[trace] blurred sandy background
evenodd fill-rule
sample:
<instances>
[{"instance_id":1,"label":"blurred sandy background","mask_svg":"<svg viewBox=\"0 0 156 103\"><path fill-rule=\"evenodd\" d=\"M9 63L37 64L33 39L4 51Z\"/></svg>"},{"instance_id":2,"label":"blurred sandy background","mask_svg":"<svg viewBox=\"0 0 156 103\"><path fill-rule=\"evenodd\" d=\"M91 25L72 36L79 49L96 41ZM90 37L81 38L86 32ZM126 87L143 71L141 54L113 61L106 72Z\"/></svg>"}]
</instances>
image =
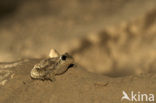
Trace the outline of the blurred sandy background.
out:
<instances>
[{"instance_id":1,"label":"blurred sandy background","mask_svg":"<svg viewBox=\"0 0 156 103\"><path fill-rule=\"evenodd\" d=\"M7 62L16 60L20 58L39 58L48 55L50 49L55 48L62 53L65 52L72 52L76 60L81 66L89 71L99 73L105 74L113 77L116 76L124 76L132 74L136 74L138 75L142 74L156 71L156 12L156 0L63 0L13 0L4 0L6 1L1 0L0 3L0 62Z\"/></svg>"}]
</instances>

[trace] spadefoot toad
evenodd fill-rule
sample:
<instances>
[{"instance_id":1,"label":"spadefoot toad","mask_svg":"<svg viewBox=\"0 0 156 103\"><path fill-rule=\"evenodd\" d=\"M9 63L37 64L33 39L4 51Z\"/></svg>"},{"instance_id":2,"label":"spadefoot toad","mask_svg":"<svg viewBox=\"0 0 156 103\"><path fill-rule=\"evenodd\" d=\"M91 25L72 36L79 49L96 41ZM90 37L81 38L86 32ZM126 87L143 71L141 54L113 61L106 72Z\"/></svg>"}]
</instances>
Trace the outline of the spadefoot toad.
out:
<instances>
[{"instance_id":1,"label":"spadefoot toad","mask_svg":"<svg viewBox=\"0 0 156 103\"><path fill-rule=\"evenodd\" d=\"M58 75L65 73L68 69L74 65L74 60L72 56L67 53L54 57L51 57L41 60L38 64L34 65L33 70L32 68L30 75L31 73L31 78L33 79L48 80L55 81L55 76Z\"/></svg>"}]
</instances>

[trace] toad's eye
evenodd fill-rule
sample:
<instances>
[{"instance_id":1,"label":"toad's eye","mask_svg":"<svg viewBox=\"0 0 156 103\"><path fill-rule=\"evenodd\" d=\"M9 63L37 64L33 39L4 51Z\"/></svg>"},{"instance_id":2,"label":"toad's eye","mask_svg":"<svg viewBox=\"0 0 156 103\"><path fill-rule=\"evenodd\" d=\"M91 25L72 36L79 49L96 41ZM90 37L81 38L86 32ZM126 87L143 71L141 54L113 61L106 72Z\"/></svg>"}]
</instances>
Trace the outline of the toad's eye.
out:
<instances>
[{"instance_id":1,"label":"toad's eye","mask_svg":"<svg viewBox=\"0 0 156 103\"><path fill-rule=\"evenodd\" d=\"M67 56L63 55L61 56L61 60L66 60Z\"/></svg>"},{"instance_id":2,"label":"toad's eye","mask_svg":"<svg viewBox=\"0 0 156 103\"><path fill-rule=\"evenodd\" d=\"M38 71L40 71L40 68L34 68Z\"/></svg>"}]
</instances>

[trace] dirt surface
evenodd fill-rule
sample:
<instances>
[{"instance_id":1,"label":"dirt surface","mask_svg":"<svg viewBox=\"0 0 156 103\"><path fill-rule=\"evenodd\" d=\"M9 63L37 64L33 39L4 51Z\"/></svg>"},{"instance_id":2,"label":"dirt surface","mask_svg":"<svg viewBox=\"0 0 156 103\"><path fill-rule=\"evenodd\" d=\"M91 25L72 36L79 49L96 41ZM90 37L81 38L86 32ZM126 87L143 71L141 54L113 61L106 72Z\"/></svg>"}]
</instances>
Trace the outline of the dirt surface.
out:
<instances>
[{"instance_id":1,"label":"dirt surface","mask_svg":"<svg viewBox=\"0 0 156 103\"><path fill-rule=\"evenodd\" d=\"M0 53L1 61L10 61L24 56L31 57L39 57L48 53L51 48L56 48L58 51L65 52L65 49L71 47L69 44L66 48L64 45L74 39L80 38L95 32L95 33L103 31L107 27L118 25L123 22L126 22L137 19L137 18L146 14L155 7L155 0L118 0L114 1L110 0L92 0L90 1L86 0L80 1L82 0L70 0L67 2L60 0L54 1L48 0L44 1L40 0L41 1L32 0L17 2L18 6L12 12L1 19L0 30L0 48L1 46Z\"/></svg>"},{"instance_id":2,"label":"dirt surface","mask_svg":"<svg viewBox=\"0 0 156 103\"><path fill-rule=\"evenodd\" d=\"M137 96L143 94L153 94L156 96L156 29L156 1L154 0L90 0L69 0L65 1L59 0L55 1L47 0L43 1L31 0L26 1L22 0L21 1L17 0L12 4L9 0L5 2L0 1L1 10L0 13L0 66L0 103L109 103L130 102L127 100L120 101L125 90L129 97L132 90ZM70 69L65 73L56 77L56 82L33 80L30 77L30 71L36 63L38 63L43 57L47 57L51 48L55 48L61 53L67 52L73 55L77 66ZM129 101L133 103L137 101ZM143 103L150 101L142 101Z\"/></svg>"},{"instance_id":3,"label":"dirt surface","mask_svg":"<svg viewBox=\"0 0 156 103\"><path fill-rule=\"evenodd\" d=\"M156 87L156 75L154 74L148 74L140 76L130 76L122 78L111 78L104 76L91 73L86 71L80 67L71 68L64 74L56 77L56 81L54 82L48 81L32 80L30 77L30 71L34 64L39 62L38 61L40 60L27 60L27 61L13 68L9 68L14 74L14 76L9 78L5 86L1 86L0 89L0 94L1 96L0 101L3 103L28 103L26 102L33 103L53 103L51 102L58 103L89 103L115 103L116 101L121 102L122 92L124 89L126 92L130 92L131 90L136 91L140 91L143 93L156 93L156 91L154 91ZM124 101L127 102L129 101Z\"/></svg>"}]
</instances>

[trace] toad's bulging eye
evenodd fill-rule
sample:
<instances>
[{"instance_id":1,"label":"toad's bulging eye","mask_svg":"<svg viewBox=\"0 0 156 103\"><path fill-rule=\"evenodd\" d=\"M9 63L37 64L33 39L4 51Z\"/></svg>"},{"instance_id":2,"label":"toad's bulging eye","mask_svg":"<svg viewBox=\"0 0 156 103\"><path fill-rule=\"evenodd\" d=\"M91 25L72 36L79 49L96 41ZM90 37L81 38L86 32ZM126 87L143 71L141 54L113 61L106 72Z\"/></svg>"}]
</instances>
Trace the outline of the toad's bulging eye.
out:
<instances>
[{"instance_id":1,"label":"toad's bulging eye","mask_svg":"<svg viewBox=\"0 0 156 103\"><path fill-rule=\"evenodd\" d=\"M66 60L67 56L63 55L61 56L61 60Z\"/></svg>"}]
</instances>

